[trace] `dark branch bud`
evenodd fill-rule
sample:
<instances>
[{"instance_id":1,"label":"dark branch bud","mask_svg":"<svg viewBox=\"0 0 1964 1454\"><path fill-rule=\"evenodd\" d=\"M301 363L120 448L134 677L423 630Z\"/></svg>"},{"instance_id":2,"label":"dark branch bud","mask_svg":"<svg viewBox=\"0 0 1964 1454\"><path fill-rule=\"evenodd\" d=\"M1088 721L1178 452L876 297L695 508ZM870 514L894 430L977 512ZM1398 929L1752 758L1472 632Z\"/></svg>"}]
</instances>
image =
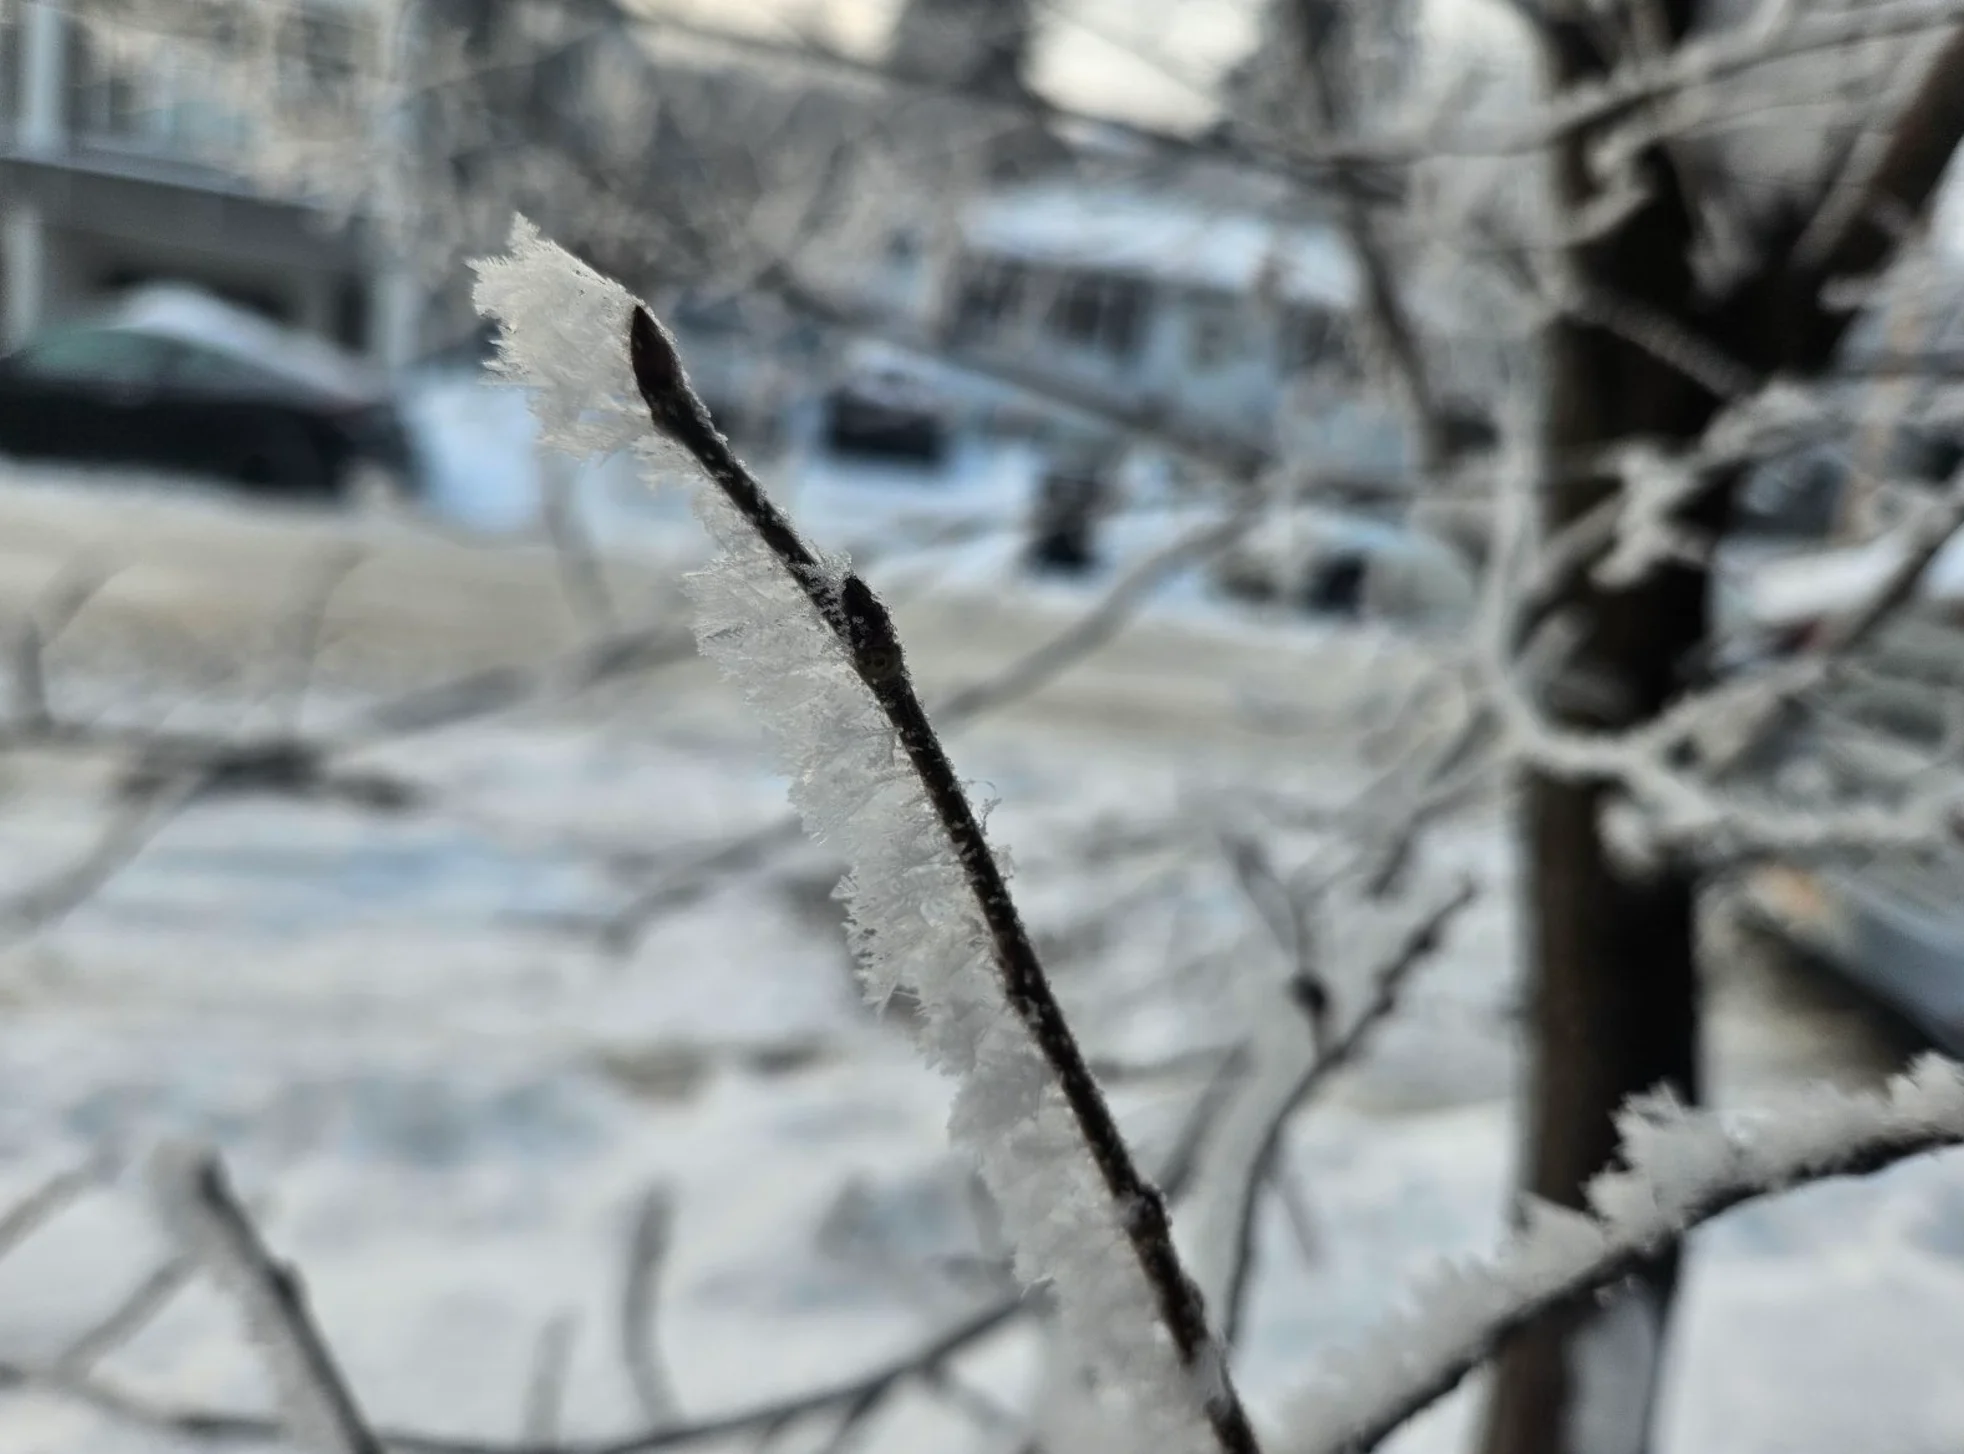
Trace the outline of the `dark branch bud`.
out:
<instances>
[{"instance_id":1,"label":"dark branch bud","mask_svg":"<svg viewBox=\"0 0 1964 1454\"><path fill-rule=\"evenodd\" d=\"M840 586L839 605L849 647L857 670L870 687L900 680L906 669L899 637L887 608L867 584L855 574L848 574Z\"/></svg>"},{"instance_id":2,"label":"dark branch bud","mask_svg":"<svg viewBox=\"0 0 1964 1454\"><path fill-rule=\"evenodd\" d=\"M668 437L694 450L702 434L711 428L708 414L690 383L674 338L645 307L635 306L630 327L630 358L636 382L656 428Z\"/></svg>"}]
</instances>

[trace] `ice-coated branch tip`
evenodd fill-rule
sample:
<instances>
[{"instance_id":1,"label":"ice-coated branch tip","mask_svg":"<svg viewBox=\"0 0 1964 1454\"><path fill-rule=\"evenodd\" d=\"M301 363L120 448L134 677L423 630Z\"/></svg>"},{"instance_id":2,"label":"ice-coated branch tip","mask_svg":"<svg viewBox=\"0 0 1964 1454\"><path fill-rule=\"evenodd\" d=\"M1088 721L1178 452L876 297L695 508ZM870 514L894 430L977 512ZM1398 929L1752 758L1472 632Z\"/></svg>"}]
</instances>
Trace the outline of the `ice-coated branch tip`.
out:
<instances>
[{"instance_id":1,"label":"ice-coated branch tip","mask_svg":"<svg viewBox=\"0 0 1964 1454\"><path fill-rule=\"evenodd\" d=\"M673 336L645 306L636 305L631 313L629 355L636 383L657 429L695 453L691 439L709 424L707 412L689 379Z\"/></svg>"},{"instance_id":2,"label":"ice-coated branch tip","mask_svg":"<svg viewBox=\"0 0 1964 1454\"><path fill-rule=\"evenodd\" d=\"M638 304L631 312L627 340L630 363L653 428L686 450L808 604L872 699L914 781L928 820L937 825L958 876L948 887L970 898L1005 1009L1021 1024L1060 1097L1059 1109L1076 1124L1089 1166L1113 1206L1115 1231L1148 1291L1143 1315L1161 1322L1178 1363L1188 1370L1218 1355L1198 1291L1179 1260L1163 1198L1140 1174L1048 982L967 794L907 676L899 634L884 603L856 573L822 563L713 426L692 391L673 338ZM1217 1447L1227 1454L1253 1454L1259 1445L1230 1383L1226 1395L1201 1409ZM855 918L867 923L868 876L855 869ZM970 1088L990 1085L997 1070L970 1072ZM951 1060L959 1066L981 1048L965 1045ZM1026 1091L1009 1098L1034 1110Z\"/></svg>"},{"instance_id":3,"label":"ice-coated branch tip","mask_svg":"<svg viewBox=\"0 0 1964 1454\"><path fill-rule=\"evenodd\" d=\"M719 432L692 387L675 341L637 299L533 233L516 230L511 255L480 264L479 307L506 324L505 375L533 387L532 403L554 444L580 452L634 448L648 462L673 446L702 472L695 508L721 553L689 580L699 646L741 686L774 741L807 829L838 844L847 863L851 937L869 999L908 987L922 1004L918 1035L925 1056L959 1080L950 1134L977 1156L1015 1244L1020 1277L1054 1286L1060 1323L1096 1373L1133 1445L1171 1454L1254 1454L1259 1444L1229 1381L1218 1398L1195 1399L1194 1370L1218 1367L1204 1306L1175 1251L1163 1198L1139 1170L1057 1001L1007 887L1007 872L910 681L892 617L866 581L810 546Z\"/></svg>"}]
</instances>

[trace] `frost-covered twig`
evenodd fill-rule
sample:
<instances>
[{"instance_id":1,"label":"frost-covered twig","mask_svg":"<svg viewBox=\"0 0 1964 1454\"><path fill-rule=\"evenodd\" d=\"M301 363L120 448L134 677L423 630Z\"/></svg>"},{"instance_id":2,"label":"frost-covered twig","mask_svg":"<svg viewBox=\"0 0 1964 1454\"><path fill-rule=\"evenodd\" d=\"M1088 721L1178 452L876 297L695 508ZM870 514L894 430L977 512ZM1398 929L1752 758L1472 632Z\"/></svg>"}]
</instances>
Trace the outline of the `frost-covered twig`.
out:
<instances>
[{"instance_id":1,"label":"frost-covered twig","mask_svg":"<svg viewBox=\"0 0 1964 1454\"><path fill-rule=\"evenodd\" d=\"M930 1379L934 1371L1013 1321L1034 1304L1021 1296L998 1300L968 1315L914 1349L874 1369L837 1384L743 1408L600 1439L561 1439L550 1454L654 1454L658 1451L687 1448L782 1429L822 1414L840 1412L864 1399L870 1386L892 1387L914 1379ZM281 1419L214 1409L173 1407L95 1380L65 1378L56 1371L0 1361L0 1388L43 1388L73 1400L118 1423L209 1444L262 1446L287 1431ZM375 1431L382 1448L402 1454L543 1454L530 1440L495 1440L385 1428Z\"/></svg>"},{"instance_id":2,"label":"frost-covered twig","mask_svg":"<svg viewBox=\"0 0 1964 1454\"><path fill-rule=\"evenodd\" d=\"M657 1184L644 1194L637 1205L630 1232L623 1278L619 1329L621 1358L643 1416L655 1425L675 1418L677 1404L657 1341L656 1317L661 1277L668 1256L674 1212L674 1198L667 1184Z\"/></svg>"},{"instance_id":3,"label":"frost-covered twig","mask_svg":"<svg viewBox=\"0 0 1964 1454\"><path fill-rule=\"evenodd\" d=\"M1419 333L1414 324L1392 252L1378 222L1370 182L1361 170L1339 162L1332 170L1338 218L1361 276L1361 312L1375 346L1389 364L1407 413L1419 474L1427 484L1451 463L1452 443ZM1311 10L1274 6L1282 41L1294 64L1290 70L1308 114L1304 133L1327 139L1344 129L1325 40Z\"/></svg>"},{"instance_id":4,"label":"frost-covered twig","mask_svg":"<svg viewBox=\"0 0 1964 1454\"><path fill-rule=\"evenodd\" d=\"M1558 723L1537 702L1516 654L1525 636L1515 581L1526 577L1527 502L1546 476L1539 459L1528 458L1522 471L1495 493L1493 561L1476 653L1491 706L1513 754L1553 778L1610 783L1626 795L1633 809L1615 827L1632 857L1640 861L1667 851L1691 852L1707 859L1741 858L1772 853L1813 854L1859 850L1912 850L1964 838L1964 788L1922 795L1898 804L1859 803L1829 808L1797 808L1752 798L1717 784L1696 748L1710 733L1736 719L1752 686L1733 685L1688 695L1654 718L1622 731L1585 731ZM1819 666L1811 660L1785 669L1811 675ZM1883 594L1902 588L1893 576ZM1870 631L1886 610L1861 628Z\"/></svg>"},{"instance_id":5,"label":"frost-covered twig","mask_svg":"<svg viewBox=\"0 0 1964 1454\"><path fill-rule=\"evenodd\" d=\"M1706 88L1744 74L1801 58L1879 42L1933 35L1964 19L1964 0L1866 0L1860 4L1827 8L1774 30L1756 26L1716 27L1708 37L1675 46L1667 55L1623 66L1600 81L1570 88L1534 111L1455 133L1435 125L1416 131L1297 148L1298 161L1390 165L1443 157L1492 157L1535 154L1565 136L1600 126L1678 93Z\"/></svg>"},{"instance_id":6,"label":"frost-covered twig","mask_svg":"<svg viewBox=\"0 0 1964 1454\"><path fill-rule=\"evenodd\" d=\"M1852 1095L1830 1088L1814 1088L1778 1112L1740 1121L1658 1100L1636 1102L1621 1118L1626 1168L1605 1173L1590 1184L1586 1214L1535 1203L1523 1233L1492 1263L1446 1269L1427 1284L1360 1349L1329 1362L1292 1411L1289 1454L1362 1454L1452 1388L1515 1334L1551 1311L1610 1287L1703 1223L1743 1203L1825 1178L1874 1173L1906 1159L1964 1143L1964 1070L1929 1056L1878 1095Z\"/></svg>"},{"instance_id":7,"label":"frost-covered twig","mask_svg":"<svg viewBox=\"0 0 1964 1454\"><path fill-rule=\"evenodd\" d=\"M1222 518L1188 532L1130 567L1110 584L1097 601L1062 630L990 675L962 686L934 706L933 717L947 726L964 722L1033 693L1112 638L1126 624L1143 600L1168 578L1220 553L1242 536L1257 517L1257 503L1251 495Z\"/></svg>"},{"instance_id":8,"label":"frost-covered twig","mask_svg":"<svg viewBox=\"0 0 1964 1454\"><path fill-rule=\"evenodd\" d=\"M1006 706L1039 689L1117 635L1152 591L1173 575L1207 559L1233 543L1255 518L1252 498L1219 519L1182 536L1124 571L1089 608L1058 632L990 674L956 688L931 708L931 715L944 731ZM674 906L689 902L733 870L750 866L803 840L794 815L709 847L644 888L605 921L600 938L608 953L627 954L638 944L650 920Z\"/></svg>"},{"instance_id":9,"label":"frost-covered twig","mask_svg":"<svg viewBox=\"0 0 1964 1454\"><path fill-rule=\"evenodd\" d=\"M597 548L579 512L577 495L578 477L562 455L541 461L542 483L541 513L552 548L562 593L574 616L595 636L617 635L621 630L621 616Z\"/></svg>"},{"instance_id":10,"label":"frost-covered twig","mask_svg":"<svg viewBox=\"0 0 1964 1454\"><path fill-rule=\"evenodd\" d=\"M579 1327L578 1315L563 1310L549 1318L541 1328L535 1347L531 1376L528 1382L521 1422L522 1438L527 1446L541 1450L554 1450L557 1446L565 1386Z\"/></svg>"},{"instance_id":11,"label":"frost-covered twig","mask_svg":"<svg viewBox=\"0 0 1964 1454\"><path fill-rule=\"evenodd\" d=\"M837 1414L865 1399L870 1388L889 1388L915 1379L957 1400L979 1415L973 1401L952 1393L954 1380L942 1377L955 1360L1024 1315L1044 1313L1048 1299L1016 1293L985 1303L896 1357L840 1383L720 1413L688 1419L666 1418L628 1434L596 1439L560 1440L550 1454L649 1454L778 1431L821 1415ZM161 1404L89 1376L86 1369L66 1366L66 1355L52 1366L31 1366L0 1361L0 1389L35 1388L57 1393L118 1423L209 1444L260 1446L282 1434L281 1422L258 1415ZM1202 1140L1240 1080L1245 1056L1237 1051L1226 1055L1175 1135L1171 1151L1157 1170L1159 1180L1175 1198L1188 1186L1194 1165L1193 1148ZM376 1431L385 1448L404 1454L544 1454L535 1442L485 1440L387 1428ZM174 1261L144 1285L177 1279Z\"/></svg>"},{"instance_id":12,"label":"frost-covered twig","mask_svg":"<svg viewBox=\"0 0 1964 1454\"><path fill-rule=\"evenodd\" d=\"M362 563L364 557L360 546L348 545L331 552L321 566L319 576L305 592L279 634L285 638L282 647L275 649L270 665L275 679L269 695L275 718L275 731L295 735L300 727L324 640L328 615L337 592Z\"/></svg>"},{"instance_id":13,"label":"frost-covered twig","mask_svg":"<svg viewBox=\"0 0 1964 1454\"><path fill-rule=\"evenodd\" d=\"M298 1442L319 1454L383 1454L383 1443L369 1430L328 1346L314 1322L298 1274L272 1257L245 1211L232 1194L219 1160L207 1150L167 1146L153 1158L152 1176L164 1216L186 1253L197 1258L207 1273L236 1300L271 1375L284 1429Z\"/></svg>"},{"instance_id":14,"label":"frost-covered twig","mask_svg":"<svg viewBox=\"0 0 1964 1454\"><path fill-rule=\"evenodd\" d=\"M1291 995L1308 1019L1312 1045L1320 1054L1329 1039L1330 992L1318 963L1317 910L1322 884L1300 891L1281 878L1258 842L1242 836L1223 834L1222 847L1241 891L1289 962Z\"/></svg>"},{"instance_id":15,"label":"frost-covered twig","mask_svg":"<svg viewBox=\"0 0 1964 1454\"><path fill-rule=\"evenodd\" d=\"M31 732L52 721L47 676L47 654L61 635L110 581L112 573L83 561L64 568L23 619L15 645L14 718Z\"/></svg>"},{"instance_id":16,"label":"frost-covered twig","mask_svg":"<svg viewBox=\"0 0 1964 1454\"><path fill-rule=\"evenodd\" d=\"M1778 665L1763 684L1763 690L1740 705L1723 751L1704 754L1714 768L1726 768L1759 743L1779 719L1781 710L1802 693L1822 684L1831 672L1884 627L1915 593L1927 570L1964 525L1964 473L1955 474L1942 498L1926 501L1899 529L1891 545L1897 556L1864 597L1850 609L1822 624L1803 655Z\"/></svg>"},{"instance_id":17,"label":"frost-covered twig","mask_svg":"<svg viewBox=\"0 0 1964 1454\"><path fill-rule=\"evenodd\" d=\"M1158 1446L1253 1451L1257 1441L1210 1333L1201 1299L1175 1253L1164 1199L1138 1168L1064 1018L1008 890L1004 871L916 693L888 609L858 574L811 549L717 432L690 385L672 340L641 304L519 223L509 257L479 264L478 306L503 321L502 364L508 376L531 385L547 441L577 450L631 446L653 464L680 451L714 486L698 494L698 511L723 553L693 584L702 647L747 689L793 773L793 799L813 833L838 836L848 859L853 936L870 996L883 1000L905 986L921 1001L926 1053L961 1078L951 1129L979 1158L1017 1247L1021 1275L1051 1281L1068 1335L1103 1372L1127 1419L1147 1419Z\"/></svg>"},{"instance_id":18,"label":"frost-covered twig","mask_svg":"<svg viewBox=\"0 0 1964 1454\"><path fill-rule=\"evenodd\" d=\"M198 780L180 775L147 777L136 781L115 808L110 821L87 852L0 908L0 945L27 937L57 925L96 894L140 854L189 804L198 793Z\"/></svg>"},{"instance_id":19,"label":"frost-covered twig","mask_svg":"<svg viewBox=\"0 0 1964 1454\"><path fill-rule=\"evenodd\" d=\"M146 1327L194 1276L198 1262L187 1254L168 1258L140 1282L107 1314L77 1337L56 1357L53 1368L64 1379L80 1379Z\"/></svg>"},{"instance_id":20,"label":"frost-covered twig","mask_svg":"<svg viewBox=\"0 0 1964 1454\"><path fill-rule=\"evenodd\" d=\"M1225 1190L1232 1210L1227 1267L1223 1283L1221 1319L1222 1336L1232 1345L1238 1336L1252 1278L1257 1209L1261 1190L1272 1174L1286 1128L1307 1100L1340 1071L1355 1062L1396 1007L1406 984L1417 968L1437 953L1450 926L1475 897L1475 886L1466 881L1403 932L1371 979L1371 999L1328 1046L1316 1045L1300 1072L1287 1077L1272 1100L1249 1099L1250 1122L1239 1138L1247 1149L1232 1163L1233 1184Z\"/></svg>"},{"instance_id":21,"label":"frost-covered twig","mask_svg":"<svg viewBox=\"0 0 1964 1454\"><path fill-rule=\"evenodd\" d=\"M695 657L693 637L683 628L664 622L604 634L535 666L495 667L473 672L430 687L419 688L367 709L332 738L337 750L350 750L443 730L538 702L565 700L622 678L655 671Z\"/></svg>"},{"instance_id":22,"label":"frost-covered twig","mask_svg":"<svg viewBox=\"0 0 1964 1454\"><path fill-rule=\"evenodd\" d=\"M98 1180L98 1169L92 1165L83 1165L56 1174L0 1214L0 1258L6 1257L37 1230L81 1198Z\"/></svg>"},{"instance_id":23,"label":"frost-covered twig","mask_svg":"<svg viewBox=\"0 0 1964 1454\"><path fill-rule=\"evenodd\" d=\"M39 655L54 633L45 623L31 632L36 645L30 674L17 689L27 709L0 729L0 753L31 749L120 756L131 762L121 802L99 839L82 857L0 907L0 941L49 928L101 891L181 812L196 803L223 796L260 794L337 802L380 813L405 809L419 801L419 788L391 772L341 764L339 759L388 743L456 727L536 702L567 699L609 682L695 657L693 635L668 625L628 629L594 640L538 666L491 668L414 690L370 707L331 733L302 733L292 728L240 735L80 721L50 711Z\"/></svg>"}]
</instances>

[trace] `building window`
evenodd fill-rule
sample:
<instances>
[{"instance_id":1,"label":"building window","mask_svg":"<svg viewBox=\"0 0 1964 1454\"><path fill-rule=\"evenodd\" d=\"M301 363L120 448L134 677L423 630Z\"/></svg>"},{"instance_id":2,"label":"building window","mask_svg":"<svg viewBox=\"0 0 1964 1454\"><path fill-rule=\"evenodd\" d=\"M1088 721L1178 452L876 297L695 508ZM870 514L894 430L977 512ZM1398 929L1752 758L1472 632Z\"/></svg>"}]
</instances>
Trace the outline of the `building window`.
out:
<instances>
[{"instance_id":1,"label":"building window","mask_svg":"<svg viewBox=\"0 0 1964 1454\"><path fill-rule=\"evenodd\" d=\"M288 19L280 43L284 84L300 104L338 110L353 110L362 38L356 15L315 5L299 7Z\"/></svg>"},{"instance_id":2,"label":"building window","mask_svg":"<svg viewBox=\"0 0 1964 1454\"><path fill-rule=\"evenodd\" d=\"M1350 339L1341 315L1329 309L1305 306L1287 308L1282 315L1278 338L1279 368L1285 376L1317 370L1333 369L1346 374L1353 370L1355 361Z\"/></svg>"},{"instance_id":3,"label":"building window","mask_svg":"<svg viewBox=\"0 0 1964 1454\"><path fill-rule=\"evenodd\" d=\"M71 31L68 71L72 125L77 133L94 140L189 156L207 156L237 149L247 136L248 117L231 98L237 91L229 69L236 64L234 27L208 15L200 26L162 40L106 20L78 26Z\"/></svg>"},{"instance_id":4,"label":"building window","mask_svg":"<svg viewBox=\"0 0 1964 1454\"><path fill-rule=\"evenodd\" d=\"M1053 337L1122 361L1137 355L1143 338L1148 298L1147 286L1137 280L1105 274L1080 273L1066 275L1057 286L1046 317L1046 331Z\"/></svg>"},{"instance_id":5,"label":"building window","mask_svg":"<svg viewBox=\"0 0 1964 1454\"><path fill-rule=\"evenodd\" d=\"M1245 337L1241 313L1231 298L1197 297L1190 303L1188 318L1188 353L1190 365L1199 370L1214 370L1236 361L1244 353Z\"/></svg>"},{"instance_id":6,"label":"building window","mask_svg":"<svg viewBox=\"0 0 1964 1454\"><path fill-rule=\"evenodd\" d=\"M363 279L358 276L348 276L340 280L335 293L333 335L336 341L349 350L358 352L366 349L369 342L369 293Z\"/></svg>"},{"instance_id":7,"label":"building window","mask_svg":"<svg viewBox=\"0 0 1964 1454\"><path fill-rule=\"evenodd\" d=\"M18 124L20 99L18 86L22 62L21 29L17 16L18 6L0 7L0 114L9 128Z\"/></svg>"},{"instance_id":8,"label":"building window","mask_svg":"<svg viewBox=\"0 0 1964 1454\"><path fill-rule=\"evenodd\" d=\"M79 26L72 28L69 36L70 122L76 132L89 137L129 139L138 133L142 109L141 97L133 76L100 53L89 30Z\"/></svg>"},{"instance_id":9,"label":"building window","mask_svg":"<svg viewBox=\"0 0 1964 1454\"><path fill-rule=\"evenodd\" d=\"M956 303L955 318L958 328L980 334L1006 332L1023 311L1028 290L1028 272L1019 264L1001 259L972 257L964 261Z\"/></svg>"}]
</instances>

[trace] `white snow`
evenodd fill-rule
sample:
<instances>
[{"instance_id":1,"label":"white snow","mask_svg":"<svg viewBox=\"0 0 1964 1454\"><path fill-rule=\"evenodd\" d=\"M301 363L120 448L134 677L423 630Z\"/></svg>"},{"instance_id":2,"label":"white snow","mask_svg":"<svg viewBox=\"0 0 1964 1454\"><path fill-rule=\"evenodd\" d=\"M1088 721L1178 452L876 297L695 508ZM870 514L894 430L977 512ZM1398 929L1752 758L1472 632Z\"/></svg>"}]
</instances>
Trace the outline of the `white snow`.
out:
<instances>
[{"instance_id":1,"label":"white snow","mask_svg":"<svg viewBox=\"0 0 1964 1454\"><path fill-rule=\"evenodd\" d=\"M661 1336L681 1407L698 1415L850 1377L991 1297L955 1270L983 1250L946 1151L949 1088L857 1003L818 853L743 872L660 920L625 962L595 951L595 924L646 878L646 855L687 853L775 820L787 785L765 768L755 722L697 666L575 708L483 724L376 756L435 790L431 806L402 820L264 799L198 808L65 924L0 953L0 1205L105 1147L135 1154L167 1136L205 1137L221 1147L273 1244L297 1262L363 1405L383 1423L515 1438L538 1330L568 1310L579 1318L565 1403L567 1432L600 1436L635 1425L633 1392L612 1347L621 1267L634 1209L658 1179L677 1192ZM1017 859L1023 903L1038 933L1082 946L1061 959L1063 990L1095 1054L1141 1060L1236 1038L1244 1002L1221 994L1220 954L1260 977L1275 951L1223 884L1093 850L1121 829L1279 785L1333 795L1366 775L1352 704L1410 683L1414 662L1391 638L1192 611L1188 587L1074 677L957 741L958 759L1004 801L990 826ZM1699 1233L1668 1357L1660 1453L1823 1454L1964 1444L1964 1393L1941 1359L1964 1340L1964 1167L1941 1156L1739 1210ZM1502 822L1477 814L1441 836L1435 868L1477 867L1491 885L1371 1057L1295 1127L1288 1160L1318 1225L1317 1258L1298 1256L1279 1206L1264 1207L1260 1275L1235 1373L1258 1416L1271 1421L1319 1358L1359 1342L1438 1258L1487 1255L1500 1240L1511 1158L1513 886ZM280 619L284 588L346 539L337 521L238 512L157 492L136 500L38 476L0 490L0 594L9 620L75 555L131 563L56 661L58 703L212 715L264 683L197 677L215 642ZM392 672L543 652L551 578L484 546L443 551L380 531L330 619L319 722L372 654ZM0 1264L0 1360L49 1359L169 1252L138 1185L124 1172ZM942 686L978 676L1069 618L1090 588L1015 584L999 541L891 561L917 666ZM230 1304L200 1285L104 1371L163 1399L265 1408L266 1384ZM0 884L27 885L89 843L101 820L100 775L39 758L0 761ZM51 1454L153 1454L197 1447L119 1428L51 1393L0 1393L0 1445ZM837 470L800 501L841 545L920 505L923 493ZM910 1391L870 1431L869 1454L994 1447L945 1403ZM1746 1046L1760 1077L1793 1075L1791 1014L1754 1001L1719 1005L1715 1041ZM962 1360L965 1377L1015 1408L1025 1406L1045 1350L1015 1331ZM1116 1107L1142 1147L1161 1146L1197 1087L1171 1075L1115 1087ZM1391 1443L1398 1454L1462 1451L1476 1389L1454 1395ZM130 660L122 632L156 660L141 687L88 675ZM1369 932L1346 923L1332 949L1341 966L1371 963ZM1139 520L1117 549L1141 550L1177 523ZM821 1232L852 1226L848 1259Z\"/></svg>"},{"instance_id":2,"label":"white snow","mask_svg":"<svg viewBox=\"0 0 1964 1454\"><path fill-rule=\"evenodd\" d=\"M964 240L976 251L1038 264L1096 269L1248 295L1261 294L1336 307L1348 306L1357 288L1355 264L1340 238L1328 228L1293 225L1245 212L1231 212L1153 195L1045 184L994 193L972 202L964 218Z\"/></svg>"},{"instance_id":3,"label":"white snow","mask_svg":"<svg viewBox=\"0 0 1964 1454\"><path fill-rule=\"evenodd\" d=\"M1382 1428L1387 1415L1405 1407L1412 1394L1486 1349L1509 1318L1582 1284L1589 1271L1651 1252L1738 1200L1855 1164L1871 1149L1944 1147L1964 1142L1964 1069L1931 1056L1891 1083L1883 1095L1852 1095L1832 1086L1815 1088L1757 1119L1741 1120L1686 1109L1662 1098L1635 1105L1620 1118L1624 1166L1601 1175L1588 1189L1588 1214L1540 1203L1530 1205L1524 1228L1495 1260L1447 1265L1411 1293L1405 1306L1361 1344L1330 1356L1292 1414L1293 1450L1345 1450ZM1583 1426L1601 1415L1600 1400L1631 1397L1628 1387L1584 1378L1583 1388L1600 1406L1578 1411ZM1638 1349L1620 1349L1643 1365L1641 1329ZM1576 1447L1606 1448L1599 1440Z\"/></svg>"},{"instance_id":4,"label":"white snow","mask_svg":"<svg viewBox=\"0 0 1964 1454\"><path fill-rule=\"evenodd\" d=\"M848 867L840 889L867 999L879 1007L904 990L918 998L924 1056L958 1080L950 1136L976 1159L998 1207L1024 1284L1050 1286L1078 1357L1105 1380L1119 1417L1166 1449L1206 1448L1200 1409L1158 1323L1153 1291L1125 1233L1123 1209L1104 1186L1091 1148L988 946L991 935L944 823L937 817L895 734L800 582L734 506L705 481L697 493L697 512L721 553L690 581L698 643L741 689L775 743L796 806L815 840L833 845ZM644 421L642 438L601 438L605 425L584 426L583 398L611 399L627 360L627 310L569 255L542 248L535 233L519 231L510 257L480 264L479 308L501 323L501 367L532 394L546 437L577 453L595 443L660 459L665 446ZM848 582L848 562L830 558L816 565L817 581L834 599Z\"/></svg>"},{"instance_id":5,"label":"white snow","mask_svg":"<svg viewBox=\"0 0 1964 1454\"><path fill-rule=\"evenodd\" d=\"M1883 538L1862 545L1811 550L1740 566L1735 587L1745 624L1768 627L1798 624L1842 614L1866 602L1903 560L1904 542L1894 538ZM1925 569L1917 593L1929 599L1952 600L1964 593L1964 533L1950 539Z\"/></svg>"},{"instance_id":6,"label":"white snow","mask_svg":"<svg viewBox=\"0 0 1964 1454\"><path fill-rule=\"evenodd\" d=\"M133 290L101 315L100 322L208 348L259 365L332 394L359 401L380 398L385 391L381 374L354 356L317 337L279 325L186 284L156 284Z\"/></svg>"}]
</instances>

